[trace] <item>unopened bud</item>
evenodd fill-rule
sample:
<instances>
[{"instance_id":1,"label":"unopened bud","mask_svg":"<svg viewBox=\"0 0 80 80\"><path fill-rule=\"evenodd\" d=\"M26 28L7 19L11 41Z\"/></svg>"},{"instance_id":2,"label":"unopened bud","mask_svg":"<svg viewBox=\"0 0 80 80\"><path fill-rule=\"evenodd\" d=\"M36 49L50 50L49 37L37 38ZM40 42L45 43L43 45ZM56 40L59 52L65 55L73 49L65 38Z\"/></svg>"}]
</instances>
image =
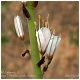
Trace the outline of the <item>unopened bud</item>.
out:
<instances>
[{"instance_id":1,"label":"unopened bud","mask_svg":"<svg viewBox=\"0 0 80 80\"><path fill-rule=\"evenodd\" d=\"M24 33L22 23L20 17L18 15L14 17L14 23L16 31L17 34L19 38L24 39Z\"/></svg>"},{"instance_id":2,"label":"unopened bud","mask_svg":"<svg viewBox=\"0 0 80 80\"><path fill-rule=\"evenodd\" d=\"M38 1L33 1L33 7L36 8L38 4Z\"/></svg>"},{"instance_id":3,"label":"unopened bud","mask_svg":"<svg viewBox=\"0 0 80 80\"><path fill-rule=\"evenodd\" d=\"M30 15L28 11L25 7L24 4L22 5L23 13L28 19L30 19Z\"/></svg>"}]
</instances>

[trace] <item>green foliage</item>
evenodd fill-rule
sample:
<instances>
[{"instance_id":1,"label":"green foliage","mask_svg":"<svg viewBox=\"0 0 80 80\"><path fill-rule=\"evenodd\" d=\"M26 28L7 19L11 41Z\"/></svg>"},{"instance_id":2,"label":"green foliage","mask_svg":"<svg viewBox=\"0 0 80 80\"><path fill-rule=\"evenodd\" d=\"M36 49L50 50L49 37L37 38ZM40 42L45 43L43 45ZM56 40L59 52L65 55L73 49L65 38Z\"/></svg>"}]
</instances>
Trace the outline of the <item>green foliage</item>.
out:
<instances>
[{"instance_id":1,"label":"green foliage","mask_svg":"<svg viewBox=\"0 0 80 80\"><path fill-rule=\"evenodd\" d=\"M72 30L69 31L70 43L74 43L75 45L79 46L79 31L76 31L76 32Z\"/></svg>"},{"instance_id":2,"label":"green foliage","mask_svg":"<svg viewBox=\"0 0 80 80\"><path fill-rule=\"evenodd\" d=\"M1 9L2 11L6 10L8 3L8 1L1 1Z\"/></svg>"},{"instance_id":3,"label":"green foliage","mask_svg":"<svg viewBox=\"0 0 80 80\"><path fill-rule=\"evenodd\" d=\"M1 45L6 45L4 44L8 43L8 38L7 38L5 33L2 32L1 35Z\"/></svg>"}]
</instances>

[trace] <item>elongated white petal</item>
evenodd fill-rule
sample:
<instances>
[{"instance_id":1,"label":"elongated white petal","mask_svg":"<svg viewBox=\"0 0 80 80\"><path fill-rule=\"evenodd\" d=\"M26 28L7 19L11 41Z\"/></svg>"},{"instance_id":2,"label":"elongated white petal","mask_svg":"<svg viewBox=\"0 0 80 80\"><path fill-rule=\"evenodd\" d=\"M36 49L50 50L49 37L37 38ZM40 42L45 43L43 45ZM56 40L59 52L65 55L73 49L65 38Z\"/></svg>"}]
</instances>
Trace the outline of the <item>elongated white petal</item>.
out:
<instances>
[{"instance_id":1,"label":"elongated white petal","mask_svg":"<svg viewBox=\"0 0 80 80\"><path fill-rule=\"evenodd\" d=\"M46 47L49 41L51 36L51 33L49 29L50 28L42 27L41 30L43 34L45 41L45 45Z\"/></svg>"},{"instance_id":2,"label":"elongated white petal","mask_svg":"<svg viewBox=\"0 0 80 80\"><path fill-rule=\"evenodd\" d=\"M53 33L50 39L46 50L46 53L49 57L50 55L51 50L54 37Z\"/></svg>"},{"instance_id":3,"label":"elongated white petal","mask_svg":"<svg viewBox=\"0 0 80 80\"><path fill-rule=\"evenodd\" d=\"M49 57L50 53L52 41L51 38L50 40L46 50L46 55L48 55Z\"/></svg>"},{"instance_id":4,"label":"elongated white petal","mask_svg":"<svg viewBox=\"0 0 80 80\"><path fill-rule=\"evenodd\" d=\"M55 51L58 46L59 43L61 39L59 36L54 36L54 37L51 49L50 54L51 55L53 55Z\"/></svg>"},{"instance_id":5,"label":"elongated white petal","mask_svg":"<svg viewBox=\"0 0 80 80\"><path fill-rule=\"evenodd\" d=\"M39 50L42 50L43 53L45 50L46 45L45 44L45 40L43 34L41 30L38 30L38 38L40 45L39 45L41 49Z\"/></svg>"}]
</instances>

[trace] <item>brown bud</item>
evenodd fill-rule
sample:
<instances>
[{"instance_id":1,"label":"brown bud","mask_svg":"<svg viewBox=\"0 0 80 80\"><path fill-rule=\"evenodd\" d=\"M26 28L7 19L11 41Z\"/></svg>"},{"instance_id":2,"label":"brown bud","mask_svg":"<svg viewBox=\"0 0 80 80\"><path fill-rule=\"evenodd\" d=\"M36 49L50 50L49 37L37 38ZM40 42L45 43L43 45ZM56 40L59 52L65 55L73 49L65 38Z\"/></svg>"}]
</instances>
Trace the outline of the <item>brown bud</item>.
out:
<instances>
[{"instance_id":1,"label":"brown bud","mask_svg":"<svg viewBox=\"0 0 80 80\"><path fill-rule=\"evenodd\" d=\"M37 64L38 68L39 67L46 61L44 61L45 57L45 55Z\"/></svg>"},{"instance_id":2,"label":"brown bud","mask_svg":"<svg viewBox=\"0 0 80 80\"><path fill-rule=\"evenodd\" d=\"M23 13L28 19L30 19L30 15L28 11L25 7L24 4L22 5Z\"/></svg>"},{"instance_id":3,"label":"brown bud","mask_svg":"<svg viewBox=\"0 0 80 80\"><path fill-rule=\"evenodd\" d=\"M38 1L33 1L33 7L36 8L38 4Z\"/></svg>"},{"instance_id":4,"label":"brown bud","mask_svg":"<svg viewBox=\"0 0 80 80\"><path fill-rule=\"evenodd\" d=\"M23 58L26 54L27 52L30 56L30 54L29 50L27 50L22 54Z\"/></svg>"}]
</instances>

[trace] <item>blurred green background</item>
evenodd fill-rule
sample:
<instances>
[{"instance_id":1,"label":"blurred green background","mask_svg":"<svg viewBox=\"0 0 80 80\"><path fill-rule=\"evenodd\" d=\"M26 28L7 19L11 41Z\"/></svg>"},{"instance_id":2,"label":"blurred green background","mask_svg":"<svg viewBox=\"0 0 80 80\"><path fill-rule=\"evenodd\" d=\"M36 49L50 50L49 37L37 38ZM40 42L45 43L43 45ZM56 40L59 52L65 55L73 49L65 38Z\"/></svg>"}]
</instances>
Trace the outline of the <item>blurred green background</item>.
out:
<instances>
[{"instance_id":1,"label":"blurred green background","mask_svg":"<svg viewBox=\"0 0 80 80\"><path fill-rule=\"evenodd\" d=\"M59 1L61 2L55 1L39 1L38 5L35 9L35 19L37 22L37 15L40 14L44 20L46 18L47 14L50 14L49 22L51 27L56 30L56 35L60 35L58 34L61 33L61 39L62 39L56 51L52 61L47 71L43 76L44 79L52 79L57 78L64 79L62 78L67 79L67 78L70 79L79 78L79 2L77 1ZM30 48L29 35L28 33L27 22L25 17L22 12L22 6L21 2L17 2L10 1L12 2L6 1L1 1L1 71L2 69L1 76L3 78L33 78L33 76L32 63L30 58L27 54L24 58L21 56L22 54L25 50L19 38L17 37L14 26L14 16L19 15L21 18L25 34L25 40L26 46L29 50Z\"/></svg>"}]
</instances>

